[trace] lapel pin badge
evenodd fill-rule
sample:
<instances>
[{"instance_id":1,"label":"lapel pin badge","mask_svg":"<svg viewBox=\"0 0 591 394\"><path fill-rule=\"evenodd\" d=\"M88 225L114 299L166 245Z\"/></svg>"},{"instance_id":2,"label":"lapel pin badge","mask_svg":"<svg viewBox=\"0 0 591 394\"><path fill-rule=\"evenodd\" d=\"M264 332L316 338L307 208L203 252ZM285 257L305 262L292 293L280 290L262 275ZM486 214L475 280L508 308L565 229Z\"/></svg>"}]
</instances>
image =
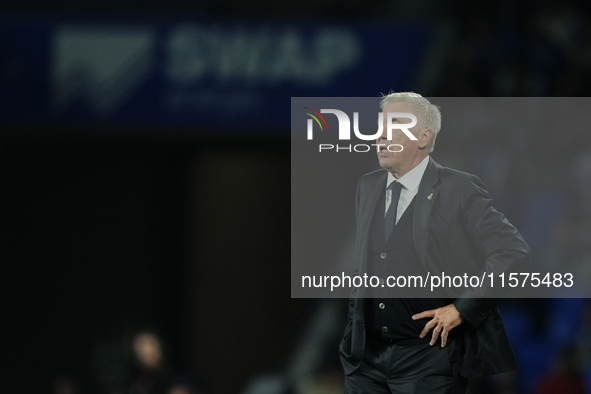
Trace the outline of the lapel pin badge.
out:
<instances>
[{"instance_id":1,"label":"lapel pin badge","mask_svg":"<svg viewBox=\"0 0 591 394\"><path fill-rule=\"evenodd\" d=\"M429 194L427 198L429 199L427 200L431 200L433 196L433 193Z\"/></svg>"}]
</instances>

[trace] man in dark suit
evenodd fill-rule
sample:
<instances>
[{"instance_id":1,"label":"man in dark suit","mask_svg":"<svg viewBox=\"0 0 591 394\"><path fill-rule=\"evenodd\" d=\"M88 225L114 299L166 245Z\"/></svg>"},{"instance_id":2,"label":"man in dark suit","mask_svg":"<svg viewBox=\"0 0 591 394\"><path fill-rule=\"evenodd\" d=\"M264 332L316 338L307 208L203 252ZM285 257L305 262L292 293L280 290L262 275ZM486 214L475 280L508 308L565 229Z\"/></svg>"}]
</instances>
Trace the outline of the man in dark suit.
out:
<instances>
[{"instance_id":1,"label":"man in dark suit","mask_svg":"<svg viewBox=\"0 0 591 394\"><path fill-rule=\"evenodd\" d=\"M476 176L440 166L430 157L441 122L441 116L438 108L417 93L393 93L383 98L381 105L384 115L384 123L388 121L387 113L411 113L417 117L417 125L409 129L417 140L412 140L400 129L393 129L391 140L387 140L387 124L378 143L378 160L383 169L364 175L359 181L356 199L356 217L357 223L355 251L356 274L366 273L380 277L380 284L389 276L449 272L475 274L520 271L529 265L530 251L520 234L495 208L482 182ZM496 304L503 290L485 286L467 289L459 296L446 298L445 294L436 298L395 298L380 287L373 294L363 288L354 288L349 303L349 319L339 351L346 376L345 389L346 394L415 393L465 393L468 378L509 371L517 367L512 349ZM409 119L400 117L391 120L398 123L409 123ZM386 149L391 144L401 145L403 149L398 146L394 149Z\"/></svg>"}]
</instances>

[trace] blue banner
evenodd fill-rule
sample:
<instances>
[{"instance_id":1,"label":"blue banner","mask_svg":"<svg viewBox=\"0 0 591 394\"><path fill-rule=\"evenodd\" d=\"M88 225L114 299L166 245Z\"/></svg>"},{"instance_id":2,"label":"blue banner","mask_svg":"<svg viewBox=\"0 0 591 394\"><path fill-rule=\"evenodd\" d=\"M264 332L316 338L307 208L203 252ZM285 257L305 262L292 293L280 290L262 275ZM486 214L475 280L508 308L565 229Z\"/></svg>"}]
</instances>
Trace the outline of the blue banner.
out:
<instances>
[{"instance_id":1,"label":"blue banner","mask_svg":"<svg viewBox=\"0 0 591 394\"><path fill-rule=\"evenodd\" d=\"M271 129L282 124L286 129L290 114L290 98L300 96L330 97L341 96L373 97L392 89L399 91L409 89L418 66L432 35L431 30L422 25L378 24L298 23L280 24L264 22L195 20L191 21L69 20L65 21L13 20L0 22L0 83L3 91L0 106L0 118L6 121L77 121L99 123L198 125Z\"/></svg>"}]
</instances>

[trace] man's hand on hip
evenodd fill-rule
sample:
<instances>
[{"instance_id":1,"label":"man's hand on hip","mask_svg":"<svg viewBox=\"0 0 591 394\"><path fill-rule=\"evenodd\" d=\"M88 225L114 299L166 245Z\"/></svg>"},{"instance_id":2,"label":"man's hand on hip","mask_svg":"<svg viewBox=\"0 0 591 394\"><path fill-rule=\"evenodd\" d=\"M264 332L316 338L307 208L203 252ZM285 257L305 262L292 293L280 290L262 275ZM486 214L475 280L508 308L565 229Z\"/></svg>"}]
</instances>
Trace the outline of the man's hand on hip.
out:
<instances>
[{"instance_id":1,"label":"man's hand on hip","mask_svg":"<svg viewBox=\"0 0 591 394\"><path fill-rule=\"evenodd\" d=\"M448 336L450 331L461 324L463 320L460 314L453 303L446 306L432 310L426 311L413 315L411 319L416 320L426 318L432 318L426 325L420 335L420 339L426 336L430 330L434 328L430 345L433 346L436 342L438 337L441 336L441 347L445 347L447 342Z\"/></svg>"}]
</instances>

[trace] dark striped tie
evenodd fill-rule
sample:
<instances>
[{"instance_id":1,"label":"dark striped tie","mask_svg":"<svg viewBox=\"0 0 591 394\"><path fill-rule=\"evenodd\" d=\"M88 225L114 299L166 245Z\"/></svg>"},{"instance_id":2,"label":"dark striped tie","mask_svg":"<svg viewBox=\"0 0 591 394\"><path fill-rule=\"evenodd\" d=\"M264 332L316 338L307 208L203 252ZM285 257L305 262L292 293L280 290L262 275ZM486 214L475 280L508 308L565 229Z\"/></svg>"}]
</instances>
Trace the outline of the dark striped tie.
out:
<instances>
[{"instance_id":1,"label":"dark striped tie","mask_svg":"<svg viewBox=\"0 0 591 394\"><path fill-rule=\"evenodd\" d=\"M397 211L397 207L402 187L402 184L396 181L395 181L390 184L389 188L393 191L392 192L391 202L385 217L385 241L387 242L391 235L394 229L396 221Z\"/></svg>"}]
</instances>

